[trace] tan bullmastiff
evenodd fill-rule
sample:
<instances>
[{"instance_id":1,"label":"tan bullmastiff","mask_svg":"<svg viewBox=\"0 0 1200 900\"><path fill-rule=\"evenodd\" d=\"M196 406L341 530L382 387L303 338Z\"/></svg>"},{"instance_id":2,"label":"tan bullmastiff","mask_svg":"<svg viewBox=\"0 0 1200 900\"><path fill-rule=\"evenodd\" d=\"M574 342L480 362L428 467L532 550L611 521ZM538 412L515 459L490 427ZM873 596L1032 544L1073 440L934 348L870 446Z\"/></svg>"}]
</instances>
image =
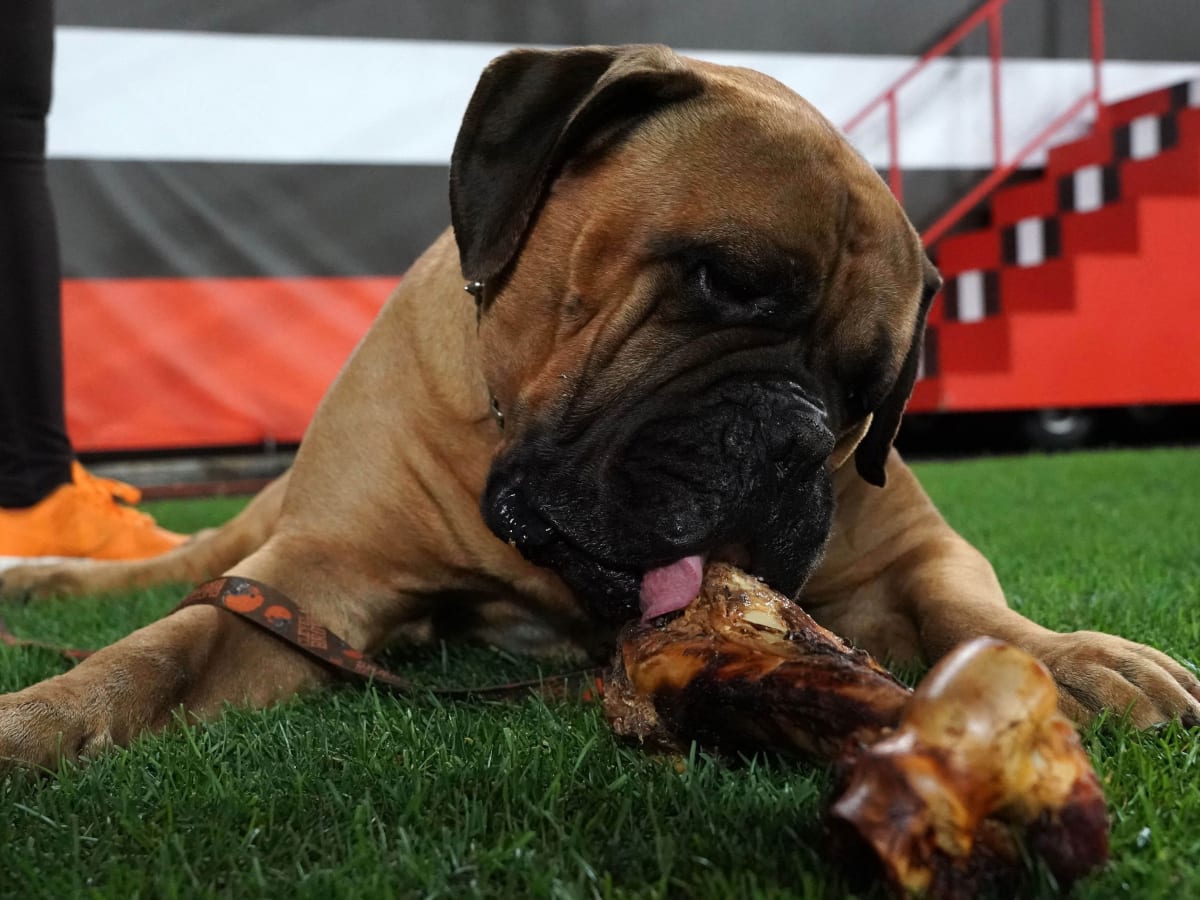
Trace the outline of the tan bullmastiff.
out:
<instances>
[{"instance_id":1,"label":"tan bullmastiff","mask_svg":"<svg viewBox=\"0 0 1200 900\"><path fill-rule=\"evenodd\" d=\"M1081 721L1110 708L1145 726L1175 717L1200 722L1200 684L1185 668L1157 650L1101 633L1053 633L1009 609L989 563L946 524L891 445L916 373L925 312L940 283L913 228L876 173L810 104L764 74L685 59L660 46L509 52L486 68L467 110L451 162L452 227L415 263L320 405L289 473L264 490L239 517L159 559L138 563L80 563L5 573L4 593L90 592L231 573L263 581L360 649L374 652L392 638L474 637L520 652L607 655L617 625L630 617L674 610L692 598L705 559L734 560L798 599L818 621L884 660L933 662L966 638L992 634L1044 660L1060 685L1063 710ZM227 702L263 706L328 680L328 671L252 624L213 606L193 606L174 613L100 651L75 669L0 699L0 758L49 766L165 726L179 707L206 718ZM480 282L478 310L463 282Z\"/></svg>"}]
</instances>

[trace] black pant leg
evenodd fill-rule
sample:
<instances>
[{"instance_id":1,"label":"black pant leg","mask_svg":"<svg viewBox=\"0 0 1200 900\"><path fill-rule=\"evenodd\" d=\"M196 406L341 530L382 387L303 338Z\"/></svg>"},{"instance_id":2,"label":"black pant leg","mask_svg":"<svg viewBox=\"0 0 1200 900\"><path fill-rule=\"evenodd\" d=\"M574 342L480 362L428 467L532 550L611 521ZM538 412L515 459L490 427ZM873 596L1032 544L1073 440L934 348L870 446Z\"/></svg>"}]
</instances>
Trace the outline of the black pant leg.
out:
<instances>
[{"instance_id":1,"label":"black pant leg","mask_svg":"<svg viewBox=\"0 0 1200 900\"><path fill-rule=\"evenodd\" d=\"M0 507L31 506L59 485L69 481L73 451L66 432L63 401L59 252L55 219L46 175L45 122L50 106L53 47L53 4L47 0L0 0L0 161Z\"/></svg>"}]
</instances>

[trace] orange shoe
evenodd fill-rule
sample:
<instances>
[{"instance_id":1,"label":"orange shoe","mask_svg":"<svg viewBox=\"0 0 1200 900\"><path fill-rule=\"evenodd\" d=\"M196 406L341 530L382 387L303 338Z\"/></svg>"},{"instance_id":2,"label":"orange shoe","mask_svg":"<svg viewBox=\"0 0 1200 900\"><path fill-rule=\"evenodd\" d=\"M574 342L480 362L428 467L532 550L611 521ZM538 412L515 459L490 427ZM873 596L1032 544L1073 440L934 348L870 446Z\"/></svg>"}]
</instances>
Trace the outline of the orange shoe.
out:
<instances>
[{"instance_id":1,"label":"orange shoe","mask_svg":"<svg viewBox=\"0 0 1200 900\"><path fill-rule=\"evenodd\" d=\"M72 476L75 484L85 480L90 480L101 486L116 499L122 503L131 506L139 504L142 500L142 491L135 486L113 479L97 476L89 472L77 460L72 462Z\"/></svg>"},{"instance_id":2,"label":"orange shoe","mask_svg":"<svg viewBox=\"0 0 1200 900\"><path fill-rule=\"evenodd\" d=\"M61 486L34 506L22 509L0 509L0 557L82 557L108 560L137 559L159 555L181 544L187 537L158 527L150 516L125 504L140 501L141 493L133 486L91 475L77 461L72 468L73 482Z\"/></svg>"}]
</instances>

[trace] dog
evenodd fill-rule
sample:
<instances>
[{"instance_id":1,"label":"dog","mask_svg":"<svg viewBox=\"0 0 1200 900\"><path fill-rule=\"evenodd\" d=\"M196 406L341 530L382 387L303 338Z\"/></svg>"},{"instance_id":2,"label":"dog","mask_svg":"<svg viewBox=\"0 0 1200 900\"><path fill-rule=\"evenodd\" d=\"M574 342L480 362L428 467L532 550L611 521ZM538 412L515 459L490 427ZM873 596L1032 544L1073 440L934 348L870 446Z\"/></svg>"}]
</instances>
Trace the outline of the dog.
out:
<instances>
[{"instance_id":1,"label":"dog","mask_svg":"<svg viewBox=\"0 0 1200 900\"><path fill-rule=\"evenodd\" d=\"M686 59L661 46L510 51L487 66L467 107L451 160L451 228L413 265L320 404L291 469L254 499L240 516L158 559L131 563L79 562L5 572L5 594L97 591L229 573L263 582L365 653L394 639L476 638L520 653L606 657L622 621L686 605L705 559L736 562L796 598L820 623L883 660L932 663L962 641L986 634L1038 656L1058 681L1063 710L1080 722L1112 709L1145 726L1175 718L1200 723L1200 682L1166 654L1105 633L1053 633L1009 609L990 564L944 521L892 446L918 367L925 315L941 281L908 219L876 173L810 104L762 73ZM0 758L48 768L166 726L179 707L203 720L229 702L260 707L327 682L329 670L226 610L201 605L185 607L103 649L67 673L0 698Z\"/></svg>"}]
</instances>

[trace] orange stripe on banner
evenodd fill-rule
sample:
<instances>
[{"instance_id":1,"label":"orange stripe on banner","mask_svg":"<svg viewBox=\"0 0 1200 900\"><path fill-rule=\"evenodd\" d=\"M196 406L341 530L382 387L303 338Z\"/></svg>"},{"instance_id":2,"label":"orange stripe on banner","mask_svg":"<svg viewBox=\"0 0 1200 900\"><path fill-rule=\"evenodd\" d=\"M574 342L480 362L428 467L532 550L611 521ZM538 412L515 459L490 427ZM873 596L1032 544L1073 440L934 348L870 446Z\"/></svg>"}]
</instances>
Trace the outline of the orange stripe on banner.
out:
<instances>
[{"instance_id":1,"label":"orange stripe on banner","mask_svg":"<svg viewBox=\"0 0 1200 900\"><path fill-rule=\"evenodd\" d=\"M76 448L82 451L156 449L298 441L326 389L398 281L396 276L352 278L235 279L71 279L63 282L63 323L68 427Z\"/></svg>"}]
</instances>

